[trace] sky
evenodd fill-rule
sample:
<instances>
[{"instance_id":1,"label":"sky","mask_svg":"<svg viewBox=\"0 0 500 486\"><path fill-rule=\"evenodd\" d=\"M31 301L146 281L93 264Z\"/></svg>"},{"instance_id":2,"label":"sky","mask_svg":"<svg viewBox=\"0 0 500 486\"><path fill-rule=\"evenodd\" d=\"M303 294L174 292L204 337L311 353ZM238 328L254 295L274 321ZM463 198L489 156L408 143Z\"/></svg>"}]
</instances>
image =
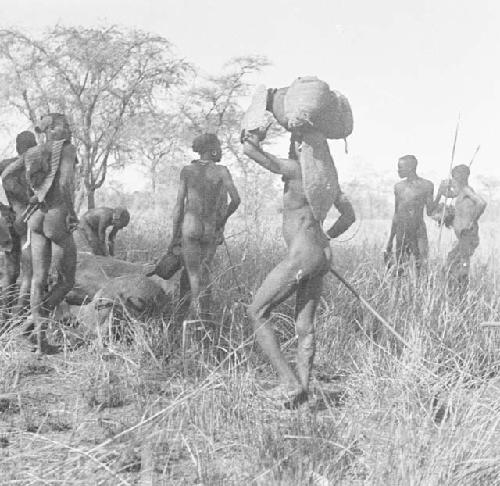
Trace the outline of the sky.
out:
<instances>
[{"instance_id":1,"label":"sky","mask_svg":"<svg viewBox=\"0 0 500 486\"><path fill-rule=\"evenodd\" d=\"M371 177L378 173L396 174L397 158L404 154L415 154L419 160L419 171L423 176L444 178L448 174L454 132L459 112L461 120L455 163L468 163L478 143L481 148L473 167L475 173L500 175L498 130L500 126L500 2L493 0L411 0L255 0L248 2L233 0L84 0L49 0L16 2L0 0L0 26L23 28L35 33L56 23L86 26L108 24L136 27L163 35L175 45L178 53L208 73L217 73L231 57L250 54L266 55L272 63L256 81L270 87L287 86L300 75L316 75L350 98L354 116L354 131L349 140L349 154L345 155L343 142L332 142L331 147L341 178ZM137 180L136 174L122 175L125 179Z\"/></svg>"}]
</instances>

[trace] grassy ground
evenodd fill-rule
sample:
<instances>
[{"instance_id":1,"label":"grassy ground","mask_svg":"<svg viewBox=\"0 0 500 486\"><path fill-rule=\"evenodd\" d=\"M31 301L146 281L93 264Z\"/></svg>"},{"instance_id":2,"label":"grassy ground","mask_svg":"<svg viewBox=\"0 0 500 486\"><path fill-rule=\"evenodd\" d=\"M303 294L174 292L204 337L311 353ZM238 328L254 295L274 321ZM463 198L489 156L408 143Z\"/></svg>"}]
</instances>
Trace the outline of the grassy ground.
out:
<instances>
[{"instance_id":1,"label":"grassy ground","mask_svg":"<svg viewBox=\"0 0 500 486\"><path fill-rule=\"evenodd\" d=\"M0 484L155 484L462 485L500 484L500 382L496 378L499 367L500 329L481 327L481 323L500 318L495 267L491 263L492 248L485 248L475 263L469 296L460 304L447 296L437 257L433 258L428 274L418 284L408 276L397 280L387 275L381 263L381 245L389 227L365 222L350 241L334 244L335 265L392 324L410 345L405 347L361 309L349 293L331 277L327 277L317 319L317 352L313 383L314 403L297 411L284 411L262 391L277 380L254 344L245 308L262 279L284 254L280 237L246 241L241 237L228 240L232 259L236 266L234 274L223 247L219 249L214 276L214 302L218 332L213 345L201 351L188 332L182 347L182 332L168 322L133 323L135 338L131 344L116 343L102 350L90 339L79 350L37 360L16 341L14 330L0 339ZM143 222L122 236L120 252L132 259L147 260L162 252L164 233ZM294 355L293 302L287 302L274 315L276 329L291 361Z\"/></svg>"}]
</instances>

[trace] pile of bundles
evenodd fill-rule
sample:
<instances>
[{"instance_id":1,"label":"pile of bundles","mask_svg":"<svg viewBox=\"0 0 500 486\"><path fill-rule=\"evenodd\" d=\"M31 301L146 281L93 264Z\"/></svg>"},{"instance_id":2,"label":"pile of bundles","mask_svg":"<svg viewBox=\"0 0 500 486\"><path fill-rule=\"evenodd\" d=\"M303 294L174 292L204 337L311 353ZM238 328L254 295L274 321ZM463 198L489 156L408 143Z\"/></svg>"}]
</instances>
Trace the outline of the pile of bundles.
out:
<instances>
[{"instance_id":1,"label":"pile of bundles","mask_svg":"<svg viewBox=\"0 0 500 486\"><path fill-rule=\"evenodd\" d=\"M346 97L337 91L332 91L327 83L315 77L299 77L288 88L272 89L266 90L264 86L257 87L252 103L243 120L243 129L250 131L257 130L264 138L269 122L269 116L271 112L279 124L296 136L302 143L299 157L305 194L311 207L315 219L322 222L340 192L337 173L326 139L345 139L353 132L353 118L350 105Z\"/></svg>"}]
</instances>

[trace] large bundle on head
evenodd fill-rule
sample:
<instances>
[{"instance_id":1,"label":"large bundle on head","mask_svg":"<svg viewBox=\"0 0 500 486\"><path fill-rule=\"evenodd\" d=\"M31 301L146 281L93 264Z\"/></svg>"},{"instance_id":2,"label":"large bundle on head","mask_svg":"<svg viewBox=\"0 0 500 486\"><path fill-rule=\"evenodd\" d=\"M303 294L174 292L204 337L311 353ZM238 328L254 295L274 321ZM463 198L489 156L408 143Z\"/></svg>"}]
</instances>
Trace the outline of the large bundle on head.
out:
<instances>
[{"instance_id":1,"label":"large bundle on head","mask_svg":"<svg viewBox=\"0 0 500 486\"><path fill-rule=\"evenodd\" d=\"M275 90L271 109L278 122L289 131L293 131L308 127L314 128L322 133L327 139L344 139L353 132L353 119L351 107L346 97L337 91L332 91L327 83L315 77L299 77L289 87Z\"/></svg>"}]
</instances>

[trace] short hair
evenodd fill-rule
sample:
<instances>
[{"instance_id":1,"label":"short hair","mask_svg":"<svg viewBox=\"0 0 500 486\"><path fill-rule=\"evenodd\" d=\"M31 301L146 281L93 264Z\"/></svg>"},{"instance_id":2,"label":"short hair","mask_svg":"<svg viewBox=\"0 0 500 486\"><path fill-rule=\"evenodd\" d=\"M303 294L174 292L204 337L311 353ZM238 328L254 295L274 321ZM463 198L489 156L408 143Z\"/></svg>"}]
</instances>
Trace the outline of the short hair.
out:
<instances>
[{"instance_id":1,"label":"short hair","mask_svg":"<svg viewBox=\"0 0 500 486\"><path fill-rule=\"evenodd\" d=\"M466 179L469 177L470 173L470 169L467 165L461 164L456 166L452 169L452 170L451 174L453 178L459 178Z\"/></svg>"},{"instance_id":2,"label":"short hair","mask_svg":"<svg viewBox=\"0 0 500 486\"><path fill-rule=\"evenodd\" d=\"M211 133L205 133L196 137L193 141L192 146L192 150L197 153L201 154L208 151L213 150L217 150L221 148L220 142L218 138L215 134Z\"/></svg>"},{"instance_id":3,"label":"short hair","mask_svg":"<svg viewBox=\"0 0 500 486\"><path fill-rule=\"evenodd\" d=\"M405 155L399 158L399 161L402 161L407 164L414 169L416 169L418 162L417 158L413 155L412 155L408 154L410 155Z\"/></svg>"},{"instance_id":4,"label":"short hair","mask_svg":"<svg viewBox=\"0 0 500 486\"><path fill-rule=\"evenodd\" d=\"M30 131L23 131L16 136L16 150L19 155L23 154L29 149L37 145L36 139L34 134Z\"/></svg>"}]
</instances>

